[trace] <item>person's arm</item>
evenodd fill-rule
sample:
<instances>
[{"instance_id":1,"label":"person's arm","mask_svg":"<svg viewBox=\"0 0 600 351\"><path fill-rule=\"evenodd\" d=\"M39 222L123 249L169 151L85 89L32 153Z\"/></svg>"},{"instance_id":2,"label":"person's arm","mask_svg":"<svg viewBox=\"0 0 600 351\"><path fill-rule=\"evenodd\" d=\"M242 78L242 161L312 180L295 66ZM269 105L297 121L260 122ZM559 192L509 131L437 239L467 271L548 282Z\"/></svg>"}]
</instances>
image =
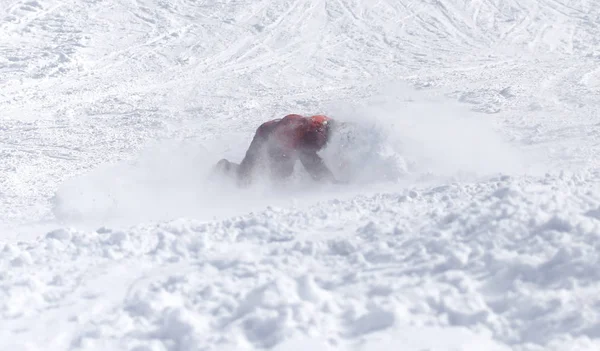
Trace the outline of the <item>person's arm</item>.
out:
<instances>
[{"instance_id":1,"label":"person's arm","mask_svg":"<svg viewBox=\"0 0 600 351\"><path fill-rule=\"evenodd\" d=\"M258 128L252 141L246 153L237 170L238 182L239 186L245 186L249 184L251 179L251 175L257 163L268 137L270 124L265 123Z\"/></svg>"},{"instance_id":2,"label":"person's arm","mask_svg":"<svg viewBox=\"0 0 600 351\"><path fill-rule=\"evenodd\" d=\"M264 144L264 140L256 134L253 139L246 153L237 170L238 184L244 186L249 184L251 175L260 155L260 152Z\"/></svg>"},{"instance_id":3,"label":"person's arm","mask_svg":"<svg viewBox=\"0 0 600 351\"><path fill-rule=\"evenodd\" d=\"M336 181L334 176L320 156L314 151L302 151L299 155L299 159L305 168L314 180L325 180L329 181L334 182Z\"/></svg>"}]
</instances>

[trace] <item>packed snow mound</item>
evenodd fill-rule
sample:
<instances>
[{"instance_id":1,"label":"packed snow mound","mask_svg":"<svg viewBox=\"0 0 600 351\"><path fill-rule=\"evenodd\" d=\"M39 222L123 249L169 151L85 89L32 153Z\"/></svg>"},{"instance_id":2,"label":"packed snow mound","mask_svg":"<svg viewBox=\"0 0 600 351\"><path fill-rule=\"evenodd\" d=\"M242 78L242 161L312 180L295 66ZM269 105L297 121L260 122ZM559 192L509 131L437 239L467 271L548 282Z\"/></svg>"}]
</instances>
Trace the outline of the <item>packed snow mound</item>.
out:
<instances>
[{"instance_id":1,"label":"packed snow mound","mask_svg":"<svg viewBox=\"0 0 600 351\"><path fill-rule=\"evenodd\" d=\"M326 200L310 208L274 207L252 214L211 222L180 220L154 225L141 225L125 230L102 228L92 231L55 229L37 242L1 245L0 315L3 319L0 337L19 345L29 345L31 349L128 350L230 350L258 348L297 349L311 345L317 350L346 349L397 349L399 341L409 350L564 350L575 346L590 350L600 346L594 337L600 312L584 307L600 303L596 290L600 260L596 241L600 228L600 172L548 175L542 179L503 177L479 183L455 183L437 187L415 187L401 191L355 196L347 200Z\"/></svg>"}]
</instances>

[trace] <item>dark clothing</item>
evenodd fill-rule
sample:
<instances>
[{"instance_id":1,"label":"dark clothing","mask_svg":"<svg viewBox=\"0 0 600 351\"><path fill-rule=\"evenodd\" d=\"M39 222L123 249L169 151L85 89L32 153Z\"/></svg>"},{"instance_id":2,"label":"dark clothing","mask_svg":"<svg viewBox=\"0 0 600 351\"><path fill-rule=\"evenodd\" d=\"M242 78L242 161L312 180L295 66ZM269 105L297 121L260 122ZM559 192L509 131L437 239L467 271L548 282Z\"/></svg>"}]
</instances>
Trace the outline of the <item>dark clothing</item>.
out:
<instances>
[{"instance_id":1,"label":"dark clothing","mask_svg":"<svg viewBox=\"0 0 600 351\"><path fill-rule=\"evenodd\" d=\"M297 115L288 115L283 118L265 122L258 128L244 158L236 170L238 179L243 184L249 183L254 172L261 168L266 168L274 179L283 179L288 177L293 173L295 162L299 159L314 180L333 180L333 175L317 153L326 145L329 138L332 120L325 116L320 115L308 117Z\"/></svg>"}]
</instances>

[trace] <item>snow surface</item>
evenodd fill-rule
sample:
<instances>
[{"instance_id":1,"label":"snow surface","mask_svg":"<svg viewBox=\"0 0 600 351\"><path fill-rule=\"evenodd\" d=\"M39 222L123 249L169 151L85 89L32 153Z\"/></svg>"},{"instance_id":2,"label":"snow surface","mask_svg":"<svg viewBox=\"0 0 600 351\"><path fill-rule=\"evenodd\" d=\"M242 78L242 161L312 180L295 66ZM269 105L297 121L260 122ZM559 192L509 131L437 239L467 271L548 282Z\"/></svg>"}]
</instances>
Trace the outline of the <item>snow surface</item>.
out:
<instances>
[{"instance_id":1,"label":"snow surface","mask_svg":"<svg viewBox=\"0 0 600 351\"><path fill-rule=\"evenodd\" d=\"M224 350L479 350L600 350L600 3L595 0L420 0L279 0L275 1L133 0L0 0L0 350L120 350L143 351ZM350 186L309 185L301 173L285 188L260 184L243 192L207 176L210 168L222 156L239 161L260 122L289 113L323 113L359 124L366 131L351 150L338 139L322 154L340 176L351 174Z\"/></svg>"}]
</instances>

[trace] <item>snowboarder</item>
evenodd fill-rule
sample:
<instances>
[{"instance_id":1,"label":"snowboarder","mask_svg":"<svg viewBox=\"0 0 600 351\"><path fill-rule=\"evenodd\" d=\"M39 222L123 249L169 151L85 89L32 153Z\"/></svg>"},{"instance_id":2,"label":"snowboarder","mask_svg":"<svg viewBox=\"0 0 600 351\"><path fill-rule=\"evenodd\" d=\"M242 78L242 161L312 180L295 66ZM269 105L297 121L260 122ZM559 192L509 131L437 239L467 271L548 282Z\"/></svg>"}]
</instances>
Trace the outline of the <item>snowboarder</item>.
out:
<instances>
[{"instance_id":1,"label":"snowboarder","mask_svg":"<svg viewBox=\"0 0 600 351\"><path fill-rule=\"evenodd\" d=\"M240 164L233 163L225 159L220 160L215 167L217 171L231 175L235 178L240 186L248 186L252 181L253 175L260 171L266 171L274 180L283 180L292 175L296 161L299 160L314 180L336 182L336 179L317 152L325 147L330 138L335 120L323 115L316 115L308 117L295 114L290 114L282 118L269 121L262 124L257 130L244 158Z\"/></svg>"}]
</instances>

